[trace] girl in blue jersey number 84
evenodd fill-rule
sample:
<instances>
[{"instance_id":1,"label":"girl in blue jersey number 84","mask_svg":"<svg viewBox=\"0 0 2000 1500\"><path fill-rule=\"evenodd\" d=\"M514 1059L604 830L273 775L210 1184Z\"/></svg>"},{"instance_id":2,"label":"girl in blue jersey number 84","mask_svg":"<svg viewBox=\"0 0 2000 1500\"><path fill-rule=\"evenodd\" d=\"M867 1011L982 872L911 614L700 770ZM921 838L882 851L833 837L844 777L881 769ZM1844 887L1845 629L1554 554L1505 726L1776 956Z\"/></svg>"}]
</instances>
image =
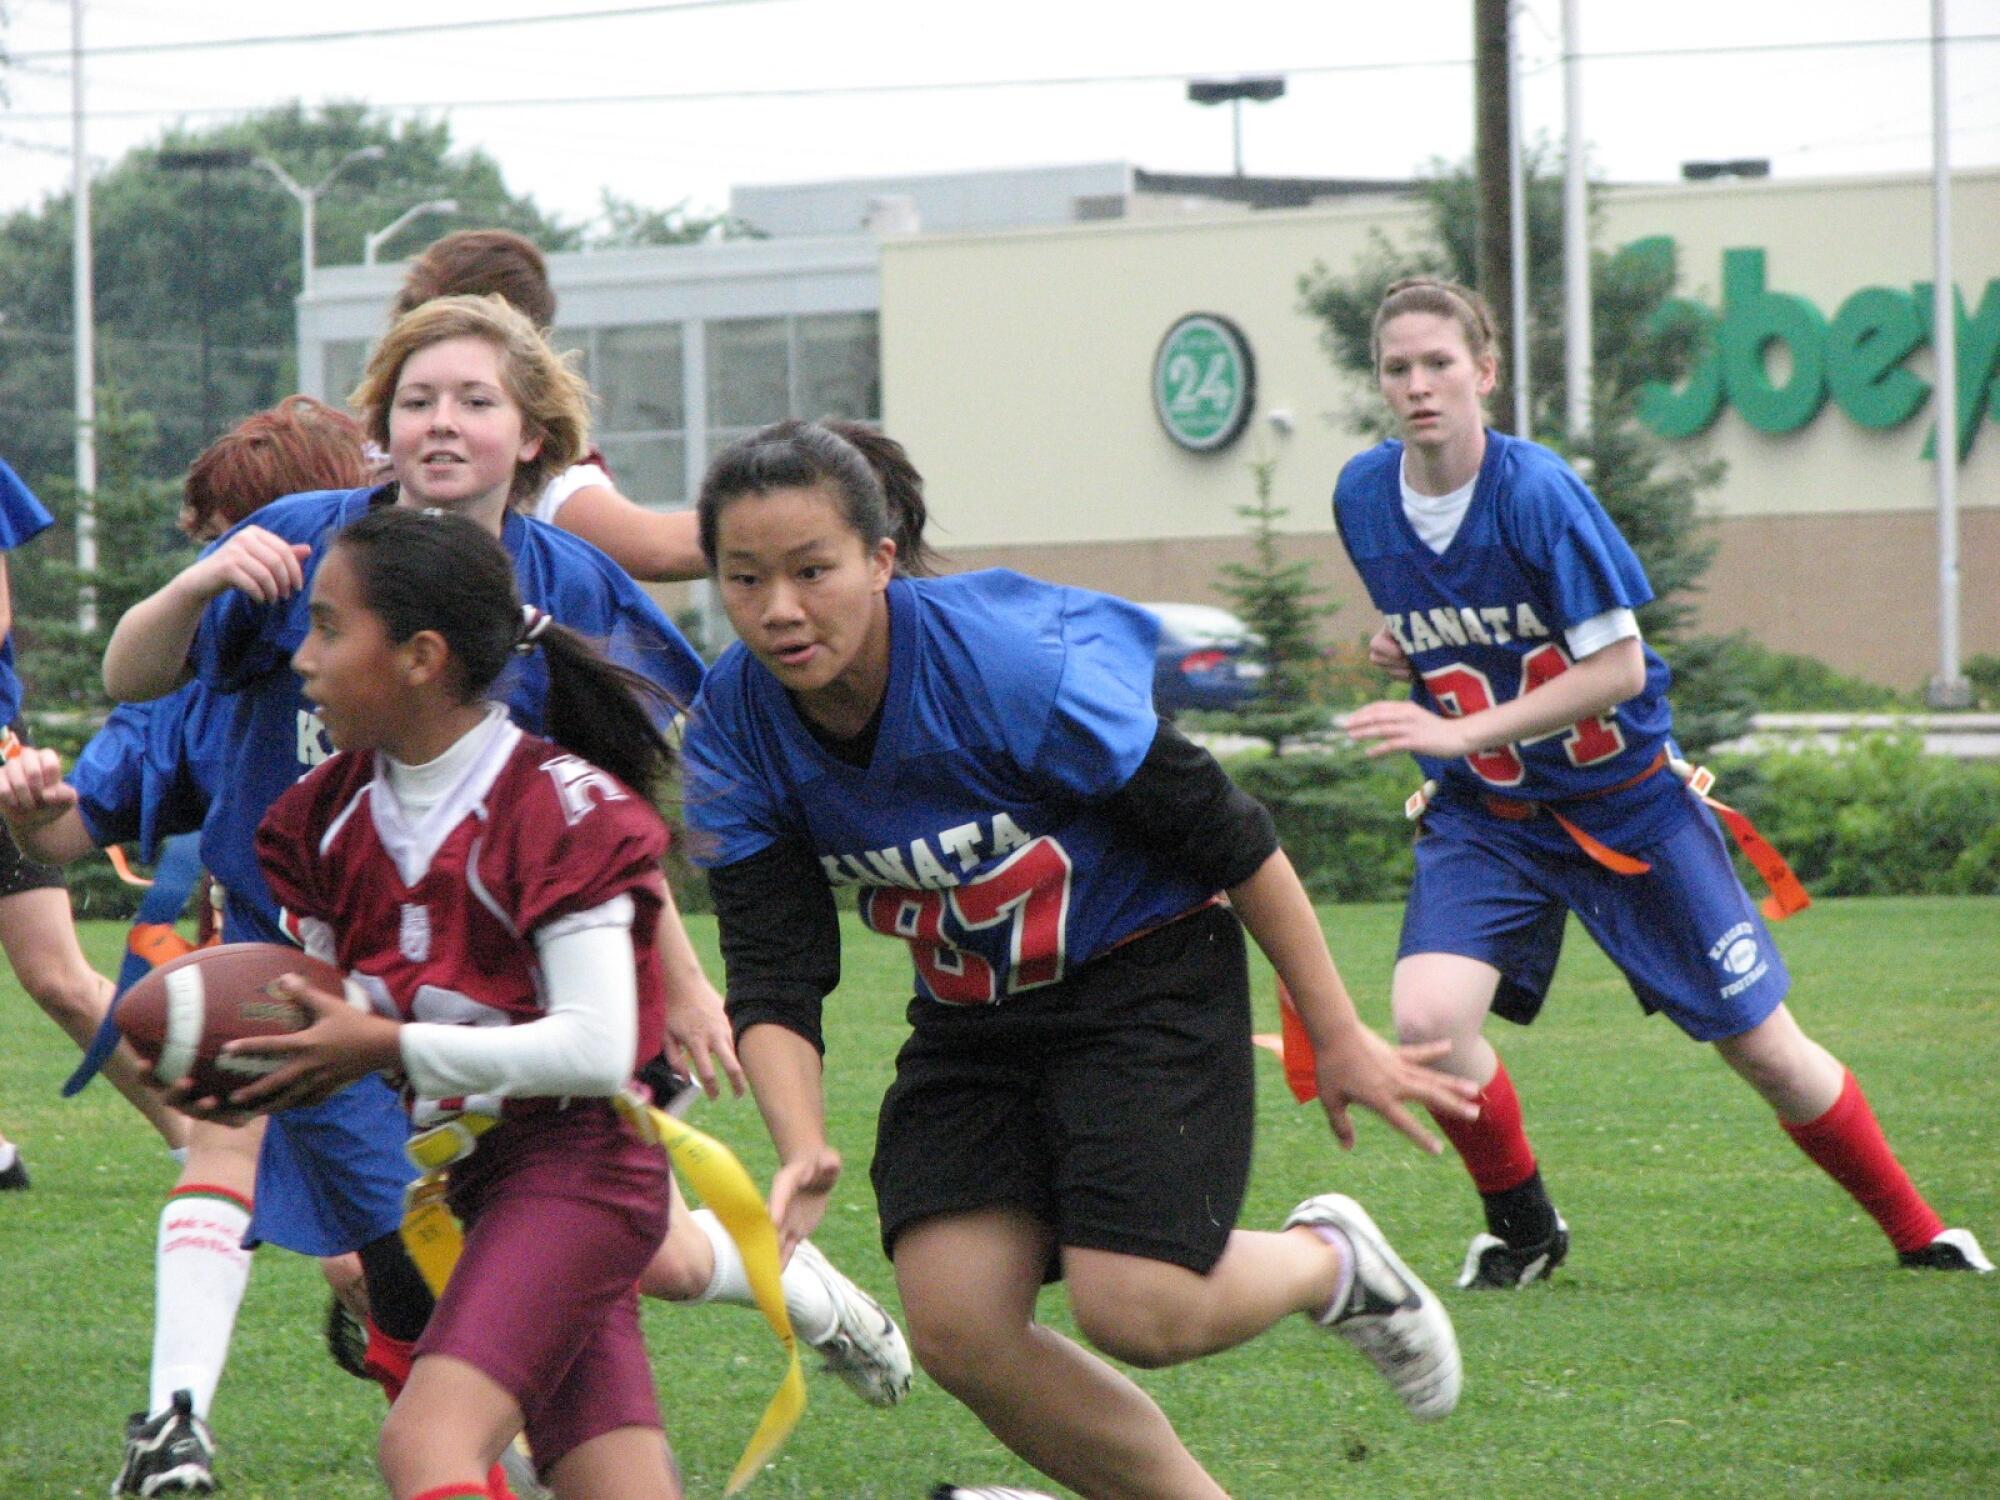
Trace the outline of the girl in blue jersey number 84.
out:
<instances>
[{"instance_id":1,"label":"girl in blue jersey number 84","mask_svg":"<svg viewBox=\"0 0 2000 1500\"><path fill-rule=\"evenodd\" d=\"M896 444L865 428L790 422L751 435L715 460L699 498L700 537L739 640L713 669L689 719L686 812L715 892L738 1050L781 1156L769 1203L788 1247L819 1222L842 1166L823 1129L821 1004L840 974L835 890L849 893L867 926L909 940L916 970L910 1034L882 1107L871 1175L919 1361L1019 1456L1085 1496L1211 1497L1222 1493L1136 1384L1033 1318L1038 1287L1059 1275L1086 1338L1128 1364L1167 1366L1243 1342L1300 1311L1360 1346L1418 1418L1442 1417L1456 1403L1460 1363L1449 1319L1351 1198L1309 1198L1277 1233L1234 1230L1250 1159L1252 1064L1243 926L1276 963L1319 1047L1319 1085L1335 1135L1351 1144L1348 1104L1364 1104L1434 1151L1402 1100L1461 1117L1472 1087L1429 1070L1436 1044L1393 1048L1360 1025L1267 813L1152 711L1152 617L1120 600L995 571L943 578L905 576L922 558L922 483Z\"/></svg>"},{"instance_id":2,"label":"girl in blue jersey number 84","mask_svg":"<svg viewBox=\"0 0 2000 1500\"><path fill-rule=\"evenodd\" d=\"M1344 545L1387 623L1370 644L1374 663L1414 683L1410 699L1370 704L1349 717L1348 732L1374 755L1410 751L1437 787L1424 816L1392 992L1398 1031L1406 1041L1447 1041L1441 1067L1482 1087L1478 1117L1438 1116L1483 1197L1487 1228L1473 1239L1458 1284L1503 1289L1545 1278L1568 1252L1568 1229L1546 1192L1508 1073L1481 1030L1489 1010L1525 1024L1539 1008L1557 960L1566 910L1574 913L1623 972L1646 1010L1663 1010L1693 1039L1709 1042L1772 1108L1789 1136L1875 1218L1906 1266L1992 1270L1970 1232L1946 1228L1900 1167L1852 1073L1803 1032L1784 1003L1789 978L1755 906L1736 877L1715 819L1672 771L1667 667L1643 642L1633 612L1653 597L1639 562L1593 495L1554 452L1485 429L1482 407L1498 368L1491 319L1478 295L1452 284L1417 278L1393 285L1374 317L1374 355L1381 390L1401 435L1354 458L1340 474L1333 507Z\"/></svg>"}]
</instances>

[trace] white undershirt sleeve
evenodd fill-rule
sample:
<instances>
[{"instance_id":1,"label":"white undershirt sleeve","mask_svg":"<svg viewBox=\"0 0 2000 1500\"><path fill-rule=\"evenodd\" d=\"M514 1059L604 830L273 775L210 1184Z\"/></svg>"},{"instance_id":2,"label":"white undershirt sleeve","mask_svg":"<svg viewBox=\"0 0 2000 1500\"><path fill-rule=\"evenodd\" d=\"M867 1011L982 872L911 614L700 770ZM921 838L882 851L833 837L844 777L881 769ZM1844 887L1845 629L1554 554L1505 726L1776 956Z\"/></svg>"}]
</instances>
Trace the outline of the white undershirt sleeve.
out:
<instances>
[{"instance_id":1,"label":"white undershirt sleeve","mask_svg":"<svg viewBox=\"0 0 2000 1500\"><path fill-rule=\"evenodd\" d=\"M404 1073L416 1094L433 1099L482 1094L503 1097L606 1097L616 1094L632 1076L637 1040L637 988L632 928L634 904L628 895L549 924L533 933L547 989L545 1017L509 1027L410 1022L402 1026L400 1049Z\"/></svg>"},{"instance_id":2,"label":"white undershirt sleeve","mask_svg":"<svg viewBox=\"0 0 2000 1500\"><path fill-rule=\"evenodd\" d=\"M1614 608L1584 621L1565 631L1565 641L1573 660L1581 660L1626 638L1636 638L1641 634L1634 612L1626 608Z\"/></svg>"},{"instance_id":3,"label":"white undershirt sleeve","mask_svg":"<svg viewBox=\"0 0 2000 1500\"><path fill-rule=\"evenodd\" d=\"M594 487L612 488L612 482L608 473L599 464L581 463L570 467L550 480L538 497L532 511L534 518L552 525L557 523L557 515L569 499L582 489Z\"/></svg>"}]
</instances>

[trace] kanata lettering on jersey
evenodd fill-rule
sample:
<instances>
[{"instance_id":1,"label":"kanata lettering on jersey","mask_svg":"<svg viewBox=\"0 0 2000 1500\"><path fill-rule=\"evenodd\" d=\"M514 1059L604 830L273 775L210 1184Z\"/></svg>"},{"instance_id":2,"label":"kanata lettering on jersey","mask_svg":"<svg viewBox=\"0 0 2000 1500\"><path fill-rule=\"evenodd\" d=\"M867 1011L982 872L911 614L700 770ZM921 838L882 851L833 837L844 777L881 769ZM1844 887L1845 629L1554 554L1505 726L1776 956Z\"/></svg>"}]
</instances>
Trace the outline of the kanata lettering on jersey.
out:
<instances>
[{"instance_id":1,"label":"kanata lettering on jersey","mask_svg":"<svg viewBox=\"0 0 2000 1500\"><path fill-rule=\"evenodd\" d=\"M853 885L935 890L956 887L983 863L1030 843L1029 835L1005 812L995 814L988 824L971 820L906 844L848 854L819 856L828 881L836 886Z\"/></svg>"},{"instance_id":2,"label":"kanata lettering on jersey","mask_svg":"<svg viewBox=\"0 0 2000 1500\"><path fill-rule=\"evenodd\" d=\"M1439 649L1447 645L1507 645L1517 640L1550 638L1551 632L1526 601L1512 604L1489 606L1434 607L1427 610L1387 614L1388 627L1407 656Z\"/></svg>"},{"instance_id":3,"label":"kanata lettering on jersey","mask_svg":"<svg viewBox=\"0 0 2000 1500\"><path fill-rule=\"evenodd\" d=\"M1930 345L1933 326L1933 283L1861 288L1845 299L1831 318L1801 295L1773 289L1764 248L1736 248L1723 251L1721 311L1684 297L1664 300L1649 319L1649 331L1660 335L1685 327L1696 333L1701 352L1683 383L1652 382L1641 389L1637 412L1646 426L1667 439L1689 438L1710 428L1727 405L1755 430L1772 435L1793 432L1818 418L1829 398L1851 422L1866 429L1898 428L1918 415L1934 395L1934 386L1908 368L1909 357ZM1987 280L1973 308L1964 287L1953 287L1958 458L1967 456L1985 417L2000 421L2000 278ZM1674 240L1660 235L1624 246L1619 254L1673 260ZM1922 454L1934 457L1934 426Z\"/></svg>"}]
</instances>

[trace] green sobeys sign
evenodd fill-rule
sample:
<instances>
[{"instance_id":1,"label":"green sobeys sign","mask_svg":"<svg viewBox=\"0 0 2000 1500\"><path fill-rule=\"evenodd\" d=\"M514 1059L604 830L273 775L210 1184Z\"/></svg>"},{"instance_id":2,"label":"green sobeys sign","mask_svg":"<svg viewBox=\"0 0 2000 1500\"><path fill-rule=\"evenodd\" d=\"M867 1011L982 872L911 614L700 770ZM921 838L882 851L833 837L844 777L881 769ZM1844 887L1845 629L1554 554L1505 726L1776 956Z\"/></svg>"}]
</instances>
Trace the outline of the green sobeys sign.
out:
<instances>
[{"instance_id":1,"label":"green sobeys sign","mask_svg":"<svg viewBox=\"0 0 2000 1500\"><path fill-rule=\"evenodd\" d=\"M1194 452L1214 452L1226 447L1238 437L1248 423L1255 397L1254 361L1248 341L1236 324L1216 314L1196 313L1176 320L1161 342L1153 365L1152 390L1155 411L1171 440Z\"/></svg>"},{"instance_id":2,"label":"green sobeys sign","mask_svg":"<svg viewBox=\"0 0 2000 1500\"><path fill-rule=\"evenodd\" d=\"M1894 429L1919 414L1933 393L1932 385L1905 367L1905 358L1931 342L1933 285L1867 287L1848 296L1830 320L1803 296L1769 289L1763 249L1741 248L1722 252L1722 309L1685 299L1666 300L1652 315L1650 326L1656 332L1689 325L1698 333L1703 351L1683 384L1650 383L1641 390L1637 412L1644 424L1665 438L1685 438L1705 431L1730 404L1748 425L1769 435L1792 432L1814 420L1830 397L1850 421L1869 429ZM2000 395L1995 378L2000 366L2000 278L1986 282L1975 309L1968 309L1964 288L1954 288L1958 457L1964 459L1985 416L2000 420ZM1672 256L1672 240L1660 236L1625 247L1624 253ZM1784 374L1774 377L1771 356L1776 348L1785 351Z\"/></svg>"}]
</instances>

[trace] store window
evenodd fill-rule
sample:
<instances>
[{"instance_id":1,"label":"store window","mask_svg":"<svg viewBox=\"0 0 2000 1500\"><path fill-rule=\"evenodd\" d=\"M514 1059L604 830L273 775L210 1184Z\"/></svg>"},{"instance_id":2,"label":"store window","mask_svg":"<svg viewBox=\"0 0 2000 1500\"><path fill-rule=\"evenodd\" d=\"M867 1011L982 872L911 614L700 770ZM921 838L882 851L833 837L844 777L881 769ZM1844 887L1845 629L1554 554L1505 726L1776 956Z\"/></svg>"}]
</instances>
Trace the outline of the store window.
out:
<instances>
[{"instance_id":1,"label":"store window","mask_svg":"<svg viewBox=\"0 0 2000 1500\"><path fill-rule=\"evenodd\" d=\"M584 330L557 330L555 344L581 353L580 370L590 382L598 400L593 415L593 439L610 466L619 489L637 503L653 509L675 509L687 503L686 470L687 399L684 385L683 328L678 323Z\"/></svg>"},{"instance_id":2,"label":"store window","mask_svg":"<svg viewBox=\"0 0 2000 1500\"><path fill-rule=\"evenodd\" d=\"M706 325L709 396L709 449L711 453L758 427L788 417L841 417L875 422L881 416L877 319L873 312L714 321Z\"/></svg>"}]
</instances>

